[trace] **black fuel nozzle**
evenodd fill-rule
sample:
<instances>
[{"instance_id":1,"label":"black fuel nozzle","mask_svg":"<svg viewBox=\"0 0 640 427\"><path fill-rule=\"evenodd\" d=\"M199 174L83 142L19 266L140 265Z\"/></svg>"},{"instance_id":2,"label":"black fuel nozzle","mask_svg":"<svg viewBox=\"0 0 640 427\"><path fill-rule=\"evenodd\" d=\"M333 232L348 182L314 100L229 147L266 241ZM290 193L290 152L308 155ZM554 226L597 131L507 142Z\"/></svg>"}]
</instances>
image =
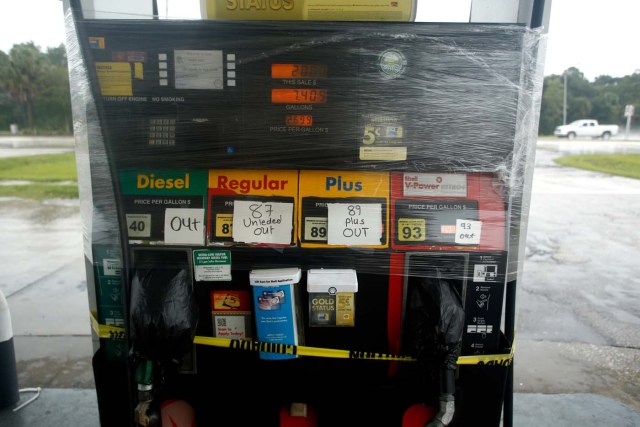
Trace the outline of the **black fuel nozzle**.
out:
<instances>
[{"instance_id":1,"label":"black fuel nozzle","mask_svg":"<svg viewBox=\"0 0 640 427\"><path fill-rule=\"evenodd\" d=\"M457 367L457 360L460 355L464 325L464 311L458 295L452 284L442 278L439 271L436 278L421 277L412 279L409 291L409 302L408 306L414 329L414 339L418 362L425 371L439 383L439 412L427 427L441 427L449 425L452 420L455 409L455 374Z\"/></svg>"},{"instance_id":2,"label":"black fuel nozzle","mask_svg":"<svg viewBox=\"0 0 640 427\"><path fill-rule=\"evenodd\" d=\"M180 262L162 262L153 259L137 264L131 284L130 323L131 348L129 354L134 366L137 388L137 403L134 414L137 425L148 427L159 426L161 418L157 397L172 387L172 379L178 372L185 355L192 351L198 318L198 310L192 286L192 280L188 266Z\"/></svg>"}]
</instances>

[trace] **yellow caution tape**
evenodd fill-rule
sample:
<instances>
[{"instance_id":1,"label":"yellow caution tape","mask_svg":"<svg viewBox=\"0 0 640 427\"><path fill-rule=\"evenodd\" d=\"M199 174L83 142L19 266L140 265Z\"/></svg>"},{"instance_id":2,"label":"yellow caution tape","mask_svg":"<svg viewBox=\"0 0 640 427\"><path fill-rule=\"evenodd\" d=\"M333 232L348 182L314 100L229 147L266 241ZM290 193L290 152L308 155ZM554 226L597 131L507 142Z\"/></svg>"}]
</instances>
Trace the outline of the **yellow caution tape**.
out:
<instances>
[{"instance_id":1,"label":"yellow caution tape","mask_svg":"<svg viewBox=\"0 0 640 427\"><path fill-rule=\"evenodd\" d=\"M334 349L269 343L249 340L244 340L198 336L194 336L194 344L249 351L266 352L291 355L346 359L354 359L411 362L418 360L412 357L373 352ZM460 356L456 362L460 365L466 365L509 366L513 360L515 349L514 343L509 354L465 356ZM91 313L92 328L100 338L109 339L125 339L125 328L99 324L94 314Z\"/></svg>"},{"instance_id":2,"label":"yellow caution tape","mask_svg":"<svg viewBox=\"0 0 640 427\"><path fill-rule=\"evenodd\" d=\"M511 365L514 357L515 347L515 341L512 346L509 354L487 355L463 356L458 357L457 364L460 365L485 365L492 366L490 365L501 366L507 366Z\"/></svg>"},{"instance_id":3,"label":"yellow caution tape","mask_svg":"<svg viewBox=\"0 0 640 427\"><path fill-rule=\"evenodd\" d=\"M103 325L98 322L94 313L91 313L90 316L92 328L99 338L104 339L117 339L121 340L125 338L125 330L123 327L119 327L110 325Z\"/></svg>"},{"instance_id":4,"label":"yellow caution tape","mask_svg":"<svg viewBox=\"0 0 640 427\"><path fill-rule=\"evenodd\" d=\"M412 357L387 354L383 353L333 349L303 346L267 343L256 341L219 338L196 336L194 340L194 344L199 344L236 349L252 351L260 351L291 355L348 359L366 359L402 361L416 361Z\"/></svg>"}]
</instances>

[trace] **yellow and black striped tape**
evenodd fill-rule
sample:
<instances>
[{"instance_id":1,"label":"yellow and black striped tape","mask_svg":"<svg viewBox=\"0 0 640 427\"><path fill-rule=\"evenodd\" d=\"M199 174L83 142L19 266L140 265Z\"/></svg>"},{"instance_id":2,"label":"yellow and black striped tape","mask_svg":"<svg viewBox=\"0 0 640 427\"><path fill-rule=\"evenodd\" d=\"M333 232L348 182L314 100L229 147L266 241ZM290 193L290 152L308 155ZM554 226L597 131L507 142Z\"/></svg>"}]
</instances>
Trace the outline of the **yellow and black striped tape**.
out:
<instances>
[{"instance_id":1,"label":"yellow and black striped tape","mask_svg":"<svg viewBox=\"0 0 640 427\"><path fill-rule=\"evenodd\" d=\"M411 362L417 361L414 357L387 354L383 353L301 346L269 343L249 340L242 340L212 337L197 336L193 339L195 344L248 351L267 352L289 355L332 358ZM515 345L513 345L510 353L493 355L460 356L457 361L458 365L486 365L509 366L513 361ZM99 324L92 313L91 320L93 329L100 338L111 339L125 339L125 328Z\"/></svg>"},{"instance_id":2,"label":"yellow and black striped tape","mask_svg":"<svg viewBox=\"0 0 640 427\"><path fill-rule=\"evenodd\" d=\"M195 344L199 344L220 347L243 350L268 352L291 355L332 358L351 359L368 359L394 361L415 361L415 359L410 357L380 353L349 350L344 350L292 345L267 343L256 341L197 336L193 339Z\"/></svg>"}]
</instances>

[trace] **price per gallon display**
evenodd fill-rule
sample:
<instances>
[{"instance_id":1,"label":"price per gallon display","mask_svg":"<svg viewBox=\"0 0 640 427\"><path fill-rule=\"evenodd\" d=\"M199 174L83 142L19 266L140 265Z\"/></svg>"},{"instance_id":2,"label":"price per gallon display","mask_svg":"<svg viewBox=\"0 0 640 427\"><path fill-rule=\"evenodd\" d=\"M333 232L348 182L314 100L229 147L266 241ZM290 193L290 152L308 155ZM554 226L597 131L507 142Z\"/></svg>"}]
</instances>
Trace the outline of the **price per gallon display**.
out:
<instances>
[{"instance_id":1,"label":"price per gallon display","mask_svg":"<svg viewBox=\"0 0 640 427\"><path fill-rule=\"evenodd\" d=\"M396 244L407 246L434 245L478 245L481 232L481 225L477 224L479 215L478 202L474 200L400 199L395 202L395 226L394 239ZM463 222L458 224L458 220Z\"/></svg>"},{"instance_id":2,"label":"price per gallon display","mask_svg":"<svg viewBox=\"0 0 640 427\"><path fill-rule=\"evenodd\" d=\"M285 118L285 124L288 126L297 126L304 127L313 125L313 115L286 115Z\"/></svg>"}]
</instances>

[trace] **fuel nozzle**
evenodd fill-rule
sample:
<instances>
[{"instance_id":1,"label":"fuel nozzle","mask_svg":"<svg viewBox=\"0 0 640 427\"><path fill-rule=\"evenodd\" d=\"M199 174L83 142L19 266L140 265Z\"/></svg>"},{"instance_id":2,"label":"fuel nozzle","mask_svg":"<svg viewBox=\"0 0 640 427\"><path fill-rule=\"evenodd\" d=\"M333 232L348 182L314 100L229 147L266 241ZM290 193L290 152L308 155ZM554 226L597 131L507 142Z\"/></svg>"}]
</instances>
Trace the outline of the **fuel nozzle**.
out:
<instances>
[{"instance_id":1,"label":"fuel nozzle","mask_svg":"<svg viewBox=\"0 0 640 427\"><path fill-rule=\"evenodd\" d=\"M438 270L436 278L424 277L414 279L409 290L408 308L414 331L414 344L419 365L428 373L435 373L439 386L439 410L435 417L428 423L426 427L440 427L447 426L451 423L455 410L455 374L457 367L457 360L460 355L464 325L464 311L458 295L453 285L444 279Z\"/></svg>"},{"instance_id":2,"label":"fuel nozzle","mask_svg":"<svg viewBox=\"0 0 640 427\"><path fill-rule=\"evenodd\" d=\"M135 372L135 381L137 385L137 400L138 402L134 411L134 420L138 426L149 427L155 427L160 426L160 412L154 403L153 388L153 363L149 360L143 359L137 364Z\"/></svg>"},{"instance_id":3,"label":"fuel nozzle","mask_svg":"<svg viewBox=\"0 0 640 427\"><path fill-rule=\"evenodd\" d=\"M161 420L158 396L165 394L171 389L173 380L179 369L183 357L192 349L198 317L197 306L193 292L191 278L188 267L182 263L156 259L145 262L140 262L136 269L131 284L130 333L132 344L130 353L135 369L135 379L137 386L137 403L134 416L138 426L153 427L161 425Z\"/></svg>"}]
</instances>

